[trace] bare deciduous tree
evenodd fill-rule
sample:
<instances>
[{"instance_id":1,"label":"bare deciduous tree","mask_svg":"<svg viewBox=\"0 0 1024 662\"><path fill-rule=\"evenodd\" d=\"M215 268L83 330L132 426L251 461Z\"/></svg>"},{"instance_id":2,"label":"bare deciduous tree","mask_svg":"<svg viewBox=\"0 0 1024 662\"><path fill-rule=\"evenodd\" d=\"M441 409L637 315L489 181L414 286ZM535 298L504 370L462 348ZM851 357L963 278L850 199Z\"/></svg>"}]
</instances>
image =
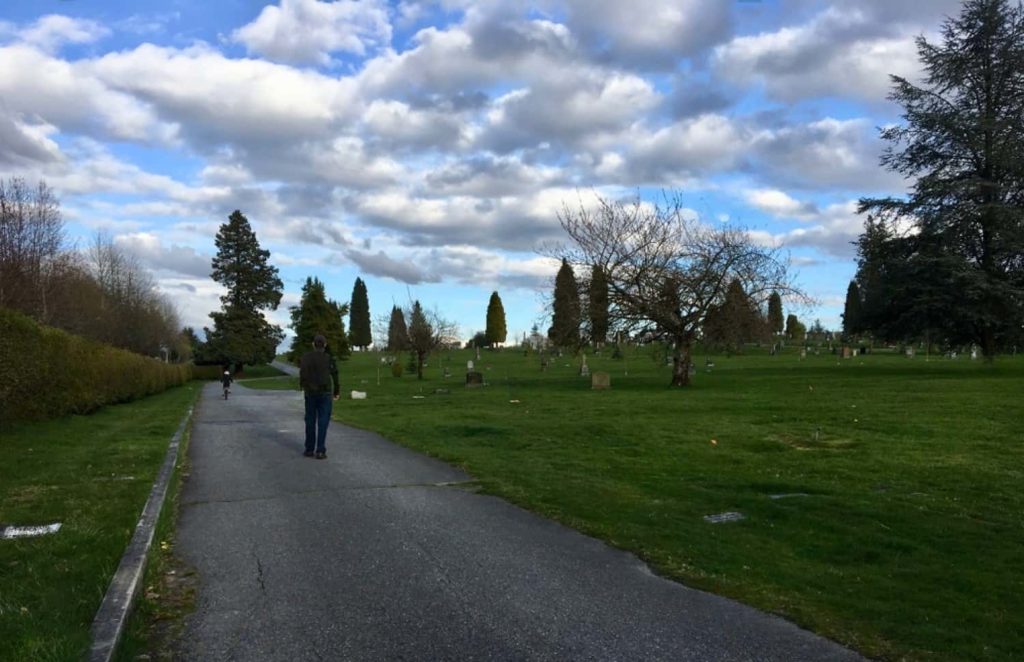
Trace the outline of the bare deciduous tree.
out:
<instances>
[{"instance_id":1,"label":"bare deciduous tree","mask_svg":"<svg viewBox=\"0 0 1024 662\"><path fill-rule=\"evenodd\" d=\"M35 188L31 188L23 179L15 177L5 181L0 179L0 306L19 310L37 319L45 321L48 316L48 300L53 288L54 276L60 271L54 263L60 259L64 241L64 230L58 202L51 189L43 181Z\"/></svg>"},{"instance_id":2,"label":"bare deciduous tree","mask_svg":"<svg viewBox=\"0 0 1024 662\"><path fill-rule=\"evenodd\" d=\"M614 330L665 340L673 346L672 386L689 385L693 344L699 337L709 311L722 304L730 281L737 279L749 297L760 305L775 291L791 297L804 298L788 274L787 262L777 249L758 245L744 229L704 224L687 212L678 194L670 194L662 203L650 204L637 198L628 202L615 202L596 195L596 204L588 207L582 200L577 208L564 207L558 218L572 243L547 251L553 256L589 270L599 266L608 281L608 321Z\"/></svg>"}]
</instances>

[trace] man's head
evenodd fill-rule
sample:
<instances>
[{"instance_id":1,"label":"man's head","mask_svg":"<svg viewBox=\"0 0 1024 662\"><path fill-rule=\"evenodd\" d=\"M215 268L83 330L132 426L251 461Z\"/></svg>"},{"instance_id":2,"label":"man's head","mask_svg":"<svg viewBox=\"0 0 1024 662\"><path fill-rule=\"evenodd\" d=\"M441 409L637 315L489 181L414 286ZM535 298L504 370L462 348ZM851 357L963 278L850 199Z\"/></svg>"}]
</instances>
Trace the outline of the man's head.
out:
<instances>
[{"instance_id":1,"label":"man's head","mask_svg":"<svg viewBox=\"0 0 1024 662\"><path fill-rule=\"evenodd\" d=\"M318 334L314 337L313 344L314 348L321 350L325 348L326 344L326 339L323 335Z\"/></svg>"}]
</instances>

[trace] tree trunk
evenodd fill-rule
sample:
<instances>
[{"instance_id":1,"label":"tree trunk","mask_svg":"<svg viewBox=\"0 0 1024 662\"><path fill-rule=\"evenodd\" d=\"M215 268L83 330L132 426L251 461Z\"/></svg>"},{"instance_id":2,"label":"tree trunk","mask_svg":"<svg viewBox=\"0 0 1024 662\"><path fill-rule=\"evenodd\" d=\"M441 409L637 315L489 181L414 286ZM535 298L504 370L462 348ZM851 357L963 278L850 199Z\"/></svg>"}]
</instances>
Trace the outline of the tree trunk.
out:
<instances>
[{"instance_id":1,"label":"tree trunk","mask_svg":"<svg viewBox=\"0 0 1024 662\"><path fill-rule=\"evenodd\" d=\"M690 368L692 363L691 350L691 342L687 339L677 338L675 342L675 347L673 357L673 372L671 385L681 387L688 386L690 382Z\"/></svg>"},{"instance_id":2,"label":"tree trunk","mask_svg":"<svg viewBox=\"0 0 1024 662\"><path fill-rule=\"evenodd\" d=\"M424 353L417 351L417 371L418 379L421 380L423 379L423 373Z\"/></svg>"},{"instance_id":3,"label":"tree trunk","mask_svg":"<svg viewBox=\"0 0 1024 662\"><path fill-rule=\"evenodd\" d=\"M997 350L993 325L990 323L986 323L982 330L982 353L985 360L990 362L994 360Z\"/></svg>"}]
</instances>

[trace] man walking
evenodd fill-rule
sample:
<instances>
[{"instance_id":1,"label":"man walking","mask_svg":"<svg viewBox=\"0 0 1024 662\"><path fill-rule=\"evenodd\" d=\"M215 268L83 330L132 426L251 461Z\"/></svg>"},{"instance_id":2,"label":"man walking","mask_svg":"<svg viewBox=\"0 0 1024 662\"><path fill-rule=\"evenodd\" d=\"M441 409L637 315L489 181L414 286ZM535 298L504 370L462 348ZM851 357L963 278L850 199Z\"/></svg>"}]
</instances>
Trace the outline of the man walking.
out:
<instances>
[{"instance_id":1,"label":"man walking","mask_svg":"<svg viewBox=\"0 0 1024 662\"><path fill-rule=\"evenodd\" d=\"M318 333L313 340L313 350L305 353L300 360L300 386L304 392L305 408L305 457L314 457L319 459L326 459L325 439L332 409L332 400L338 400L340 393L340 386L337 368L333 357L326 349L326 338Z\"/></svg>"}]
</instances>

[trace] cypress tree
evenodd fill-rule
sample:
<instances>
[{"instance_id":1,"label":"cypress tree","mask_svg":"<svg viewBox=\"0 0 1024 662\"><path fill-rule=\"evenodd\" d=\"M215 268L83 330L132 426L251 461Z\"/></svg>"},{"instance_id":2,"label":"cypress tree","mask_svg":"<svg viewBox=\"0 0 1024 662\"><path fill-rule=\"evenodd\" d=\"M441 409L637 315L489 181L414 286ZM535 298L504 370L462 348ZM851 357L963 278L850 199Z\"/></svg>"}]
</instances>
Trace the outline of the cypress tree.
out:
<instances>
[{"instance_id":1,"label":"cypress tree","mask_svg":"<svg viewBox=\"0 0 1024 662\"><path fill-rule=\"evenodd\" d=\"M485 335L487 344L492 347L497 344L505 342L507 335L506 321L505 312L500 298L497 291L494 291L490 298L487 310Z\"/></svg>"},{"instance_id":2,"label":"cypress tree","mask_svg":"<svg viewBox=\"0 0 1024 662\"><path fill-rule=\"evenodd\" d=\"M781 297L778 292L773 291L769 298L768 305L768 323L771 333L776 334L781 334L784 329L784 317Z\"/></svg>"},{"instance_id":3,"label":"cypress tree","mask_svg":"<svg viewBox=\"0 0 1024 662\"><path fill-rule=\"evenodd\" d=\"M403 351L409 348L409 335L403 311L397 306L393 306L389 322L388 339L388 343L387 350L393 352Z\"/></svg>"},{"instance_id":4,"label":"cypress tree","mask_svg":"<svg viewBox=\"0 0 1024 662\"><path fill-rule=\"evenodd\" d=\"M350 307L350 336L351 344L364 350L372 343L371 325L367 289L361 278L357 277L353 289Z\"/></svg>"},{"instance_id":5,"label":"cypress tree","mask_svg":"<svg viewBox=\"0 0 1024 662\"><path fill-rule=\"evenodd\" d=\"M548 333L555 346L566 348L576 348L579 344L579 331L581 319L581 310L578 285L572 268L564 258L556 276L553 297L553 313L552 326Z\"/></svg>"}]
</instances>

